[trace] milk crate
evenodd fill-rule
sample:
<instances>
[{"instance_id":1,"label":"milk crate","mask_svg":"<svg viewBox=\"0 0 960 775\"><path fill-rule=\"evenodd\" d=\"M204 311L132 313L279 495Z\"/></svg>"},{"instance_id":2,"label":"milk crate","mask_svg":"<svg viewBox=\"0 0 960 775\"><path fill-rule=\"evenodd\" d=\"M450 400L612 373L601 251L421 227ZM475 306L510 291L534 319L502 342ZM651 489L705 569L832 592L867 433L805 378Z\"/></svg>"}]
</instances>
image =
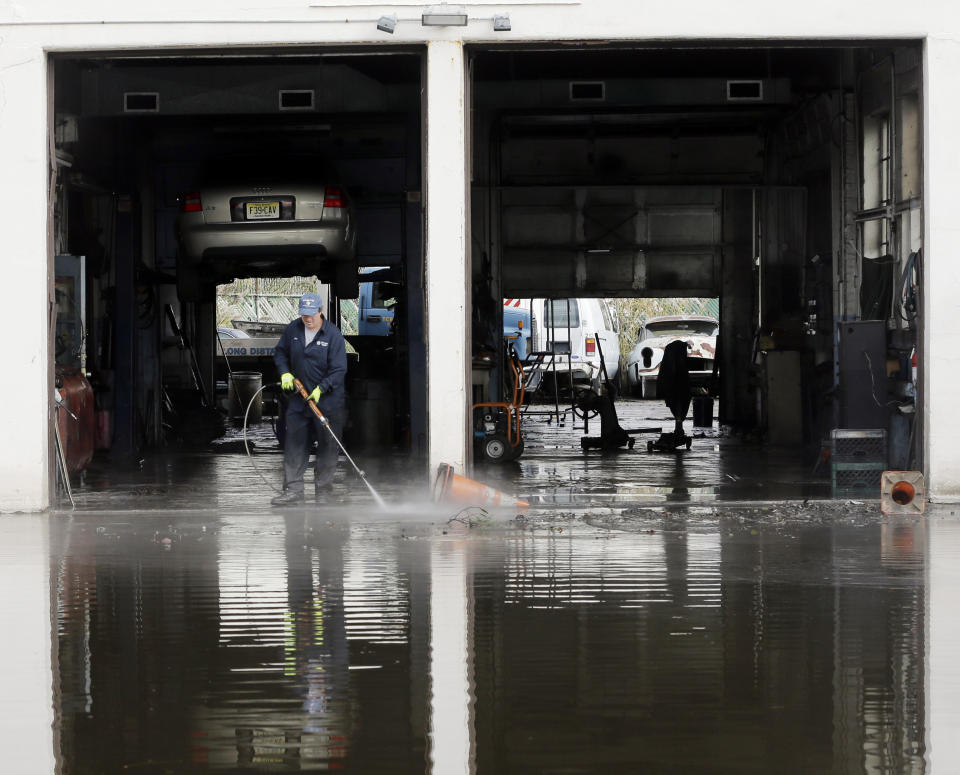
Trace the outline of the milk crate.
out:
<instances>
[{"instance_id":1,"label":"milk crate","mask_svg":"<svg viewBox=\"0 0 960 775\"><path fill-rule=\"evenodd\" d=\"M885 464L881 462L851 463L833 461L831 467L831 477L832 493L834 497L855 496L873 498L880 498L882 473L885 469Z\"/></svg>"},{"instance_id":2,"label":"milk crate","mask_svg":"<svg viewBox=\"0 0 960 775\"><path fill-rule=\"evenodd\" d=\"M887 456L886 433L885 429L834 429L831 433L831 461L846 463L871 463L875 462L885 464Z\"/></svg>"},{"instance_id":3,"label":"milk crate","mask_svg":"<svg viewBox=\"0 0 960 775\"><path fill-rule=\"evenodd\" d=\"M882 429L834 429L831 434L831 478L833 497L854 496L879 498L883 470L885 470L887 461L886 431Z\"/></svg>"}]
</instances>

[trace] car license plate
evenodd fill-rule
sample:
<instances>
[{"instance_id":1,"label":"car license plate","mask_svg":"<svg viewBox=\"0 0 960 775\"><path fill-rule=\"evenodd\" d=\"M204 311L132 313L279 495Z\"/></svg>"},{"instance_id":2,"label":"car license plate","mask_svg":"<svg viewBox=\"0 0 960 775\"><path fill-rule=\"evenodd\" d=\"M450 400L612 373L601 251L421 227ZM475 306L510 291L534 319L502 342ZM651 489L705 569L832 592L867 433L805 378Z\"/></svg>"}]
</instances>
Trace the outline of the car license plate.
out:
<instances>
[{"instance_id":1,"label":"car license plate","mask_svg":"<svg viewBox=\"0 0 960 775\"><path fill-rule=\"evenodd\" d=\"M248 220L261 219L279 219L280 215L280 206L278 201L273 201L269 202L250 202L246 203L246 217Z\"/></svg>"}]
</instances>

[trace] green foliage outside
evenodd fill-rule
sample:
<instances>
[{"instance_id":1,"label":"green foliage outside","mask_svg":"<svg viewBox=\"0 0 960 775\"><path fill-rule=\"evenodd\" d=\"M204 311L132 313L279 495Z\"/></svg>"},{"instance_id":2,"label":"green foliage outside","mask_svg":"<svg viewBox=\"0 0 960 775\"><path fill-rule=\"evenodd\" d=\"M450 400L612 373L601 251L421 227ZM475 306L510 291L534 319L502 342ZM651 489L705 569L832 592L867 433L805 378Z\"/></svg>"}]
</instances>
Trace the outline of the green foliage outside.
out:
<instances>
[{"instance_id":1,"label":"green foliage outside","mask_svg":"<svg viewBox=\"0 0 960 775\"><path fill-rule=\"evenodd\" d=\"M258 278L238 279L217 288L217 327L233 327L233 321L244 321L266 323L287 323L299 316L298 305L300 296L307 292L322 293L322 288L316 277L294 277L290 278ZM340 303L341 319L338 325L344 334L356 334L358 330L358 299L347 300L342 299ZM355 352L352 346L347 342L347 352Z\"/></svg>"},{"instance_id":2,"label":"green foliage outside","mask_svg":"<svg viewBox=\"0 0 960 775\"><path fill-rule=\"evenodd\" d=\"M339 327L344 334L349 335L358 334L359 308L358 299L345 300L340 301L340 320Z\"/></svg>"},{"instance_id":3,"label":"green foliage outside","mask_svg":"<svg viewBox=\"0 0 960 775\"><path fill-rule=\"evenodd\" d=\"M298 316L298 299L305 292L320 292L320 284L315 277L293 277L289 278L254 278L238 279L217 288L217 326L232 327L231 321L236 320L277 323L286 323Z\"/></svg>"}]
</instances>

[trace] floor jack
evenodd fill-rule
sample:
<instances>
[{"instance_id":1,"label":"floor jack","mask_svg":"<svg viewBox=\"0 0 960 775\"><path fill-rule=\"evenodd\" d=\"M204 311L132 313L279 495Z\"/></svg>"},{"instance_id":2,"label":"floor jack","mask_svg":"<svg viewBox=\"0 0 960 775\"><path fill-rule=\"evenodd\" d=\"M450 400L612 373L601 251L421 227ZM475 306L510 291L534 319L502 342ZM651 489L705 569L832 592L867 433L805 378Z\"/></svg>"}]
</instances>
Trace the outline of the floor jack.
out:
<instances>
[{"instance_id":1,"label":"floor jack","mask_svg":"<svg viewBox=\"0 0 960 775\"><path fill-rule=\"evenodd\" d=\"M600 436L596 437L586 436L581 437L580 445L583 450L591 449L614 450L622 447L633 448L636 440L630 434L649 432L660 430L655 428L624 429L619 425L619 421L612 396L605 392L601 395L589 393L578 401L578 405L583 412L594 411L599 415L601 428Z\"/></svg>"},{"instance_id":2,"label":"floor jack","mask_svg":"<svg viewBox=\"0 0 960 775\"><path fill-rule=\"evenodd\" d=\"M635 446L635 440L630 434L654 432L659 428L642 428L626 430L620 426L614 403L615 390L608 377L599 336L595 335L600 358L601 372L604 379L604 390L598 395L590 391L579 398L578 405L585 415L591 411L596 412L600 418L601 429L599 437L582 436L580 443L582 450L592 449L613 450L626 446L629 450Z\"/></svg>"},{"instance_id":3,"label":"floor jack","mask_svg":"<svg viewBox=\"0 0 960 775\"><path fill-rule=\"evenodd\" d=\"M678 434L674 432L662 433L656 441L650 440L646 443L648 452L676 452L684 450L682 449L690 450L692 445L692 437L686 436L682 430Z\"/></svg>"}]
</instances>

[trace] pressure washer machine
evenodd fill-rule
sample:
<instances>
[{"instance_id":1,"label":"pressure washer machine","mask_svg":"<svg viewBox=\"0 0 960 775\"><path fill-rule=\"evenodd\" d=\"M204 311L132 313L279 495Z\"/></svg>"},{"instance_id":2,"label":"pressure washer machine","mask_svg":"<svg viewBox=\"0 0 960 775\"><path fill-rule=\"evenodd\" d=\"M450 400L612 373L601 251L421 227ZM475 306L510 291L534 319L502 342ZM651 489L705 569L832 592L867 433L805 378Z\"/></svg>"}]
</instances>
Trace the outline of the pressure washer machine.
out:
<instances>
[{"instance_id":1,"label":"pressure washer machine","mask_svg":"<svg viewBox=\"0 0 960 775\"><path fill-rule=\"evenodd\" d=\"M507 367L512 383L510 401L500 402L481 402L473 405L474 438L476 458L495 463L506 463L518 459L524 451L524 442L521 426L521 414L526 392L526 384L523 366L511 345L507 358Z\"/></svg>"}]
</instances>

